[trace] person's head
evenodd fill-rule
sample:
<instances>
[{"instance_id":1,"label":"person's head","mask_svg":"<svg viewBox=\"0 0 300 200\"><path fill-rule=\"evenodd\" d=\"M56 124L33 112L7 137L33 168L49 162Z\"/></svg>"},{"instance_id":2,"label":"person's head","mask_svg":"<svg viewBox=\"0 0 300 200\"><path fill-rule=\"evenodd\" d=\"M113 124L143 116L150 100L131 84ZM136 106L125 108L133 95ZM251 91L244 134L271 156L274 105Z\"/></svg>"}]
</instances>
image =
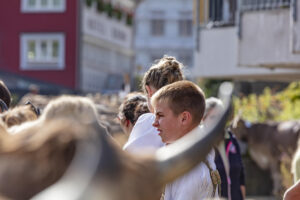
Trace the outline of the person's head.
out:
<instances>
[{"instance_id":1,"label":"person's head","mask_svg":"<svg viewBox=\"0 0 300 200\"><path fill-rule=\"evenodd\" d=\"M153 126L157 128L161 137L163 142L168 144L172 143L186 134L199 125L202 119L205 109L205 96L202 90L198 86L193 83L189 81L179 81L165 86L156 92L152 97L151 102L155 111L156 118Z\"/></svg>"},{"instance_id":2,"label":"person's head","mask_svg":"<svg viewBox=\"0 0 300 200\"><path fill-rule=\"evenodd\" d=\"M203 122L206 127L206 125L208 126L216 120L217 116L221 114L224 110L224 106L222 101L220 99L213 97L209 97L211 98L206 99L206 107L205 112L203 118Z\"/></svg>"},{"instance_id":3,"label":"person's head","mask_svg":"<svg viewBox=\"0 0 300 200\"><path fill-rule=\"evenodd\" d=\"M36 120L38 117L37 109L31 104L27 104L25 105L20 105L2 114L1 117L4 122L8 128L13 127L11 126L19 125L25 122L30 121Z\"/></svg>"},{"instance_id":4,"label":"person's head","mask_svg":"<svg viewBox=\"0 0 300 200\"><path fill-rule=\"evenodd\" d=\"M1 79L0 82L0 99L3 100L3 101L6 105L8 109L10 107L11 99L11 94L9 90L5 84ZM3 112L3 109L1 105L1 112Z\"/></svg>"},{"instance_id":5,"label":"person's head","mask_svg":"<svg viewBox=\"0 0 300 200\"><path fill-rule=\"evenodd\" d=\"M148 101L150 110L152 110L150 102L150 97L159 89L164 86L177 81L183 80L184 78L182 70L183 68L183 64L178 61L177 61L175 57L167 56L162 57L157 63L151 66L151 67L145 74L142 81L142 88L145 94L147 94Z\"/></svg>"},{"instance_id":6,"label":"person's head","mask_svg":"<svg viewBox=\"0 0 300 200\"><path fill-rule=\"evenodd\" d=\"M35 84L30 84L29 87L29 92L32 94L38 94L40 89L39 90L39 86Z\"/></svg>"},{"instance_id":7,"label":"person's head","mask_svg":"<svg viewBox=\"0 0 300 200\"><path fill-rule=\"evenodd\" d=\"M86 97L63 95L49 102L43 111L43 115L40 116L41 119L45 121L56 120L61 119L62 121L65 117L69 120L78 121L83 124L87 124L98 121L98 115L95 104L92 101L92 100Z\"/></svg>"},{"instance_id":8,"label":"person's head","mask_svg":"<svg viewBox=\"0 0 300 200\"><path fill-rule=\"evenodd\" d=\"M140 93L133 93L135 94L130 94L124 101L119 108L119 112L118 116L122 130L127 134L129 135L133 127L140 115L150 112L147 105L147 97Z\"/></svg>"}]
</instances>

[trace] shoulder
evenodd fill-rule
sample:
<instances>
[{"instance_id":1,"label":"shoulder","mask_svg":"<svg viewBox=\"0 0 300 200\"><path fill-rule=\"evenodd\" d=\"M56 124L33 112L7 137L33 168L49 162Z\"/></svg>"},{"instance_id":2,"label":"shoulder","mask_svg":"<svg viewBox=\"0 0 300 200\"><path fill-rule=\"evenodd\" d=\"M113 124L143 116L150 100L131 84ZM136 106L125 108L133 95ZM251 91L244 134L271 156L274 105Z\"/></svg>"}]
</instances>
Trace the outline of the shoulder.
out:
<instances>
[{"instance_id":1,"label":"shoulder","mask_svg":"<svg viewBox=\"0 0 300 200\"><path fill-rule=\"evenodd\" d=\"M156 128L155 129L152 125L154 121L155 117L152 113L148 113L141 115L134 126L127 142L124 146L123 149L125 150L129 150L134 149L134 151L137 149L153 147L153 148L157 148L163 146L163 144Z\"/></svg>"},{"instance_id":2,"label":"shoulder","mask_svg":"<svg viewBox=\"0 0 300 200\"><path fill-rule=\"evenodd\" d=\"M137 132L144 132L144 130L146 130L150 128L151 129L155 129L152 125L155 119L155 118L154 114L150 113L146 113L142 115L141 115L136 122L132 130L130 137L134 136Z\"/></svg>"},{"instance_id":3,"label":"shoulder","mask_svg":"<svg viewBox=\"0 0 300 200\"><path fill-rule=\"evenodd\" d=\"M135 153L141 153L141 151L142 149L144 154L145 150L147 152L154 152L159 148L163 146L164 144L161 140L161 139L158 135L150 134L146 134L144 135L139 137L134 140L130 141L124 145L123 149L130 152Z\"/></svg>"},{"instance_id":4,"label":"shoulder","mask_svg":"<svg viewBox=\"0 0 300 200\"><path fill-rule=\"evenodd\" d=\"M135 139L140 136L143 135L151 133L157 133L157 130L152 125L155 119L155 118L154 114L150 113L146 113L146 114L141 115L138 119L134 126L130 135L130 138Z\"/></svg>"},{"instance_id":5,"label":"shoulder","mask_svg":"<svg viewBox=\"0 0 300 200\"><path fill-rule=\"evenodd\" d=\"M138 119L136 123L136 124L141 123L149 122L149 121L153 122L155 119L155 115L152 113L144 113L146 114L142 114Z\"/></svg>"},{"instance_id":6,"label":"shoulder","mask_svg":"<svg viewBox=\"0 0 300 200\"><path fill-rule=\"evenodd\" d=\"M176 183L176 185L187 185L191 187L192 188L197 186L199 182L201 179L203 184L206 180L207 179L209 183L210 181L210 173L208 168L205 164L205 163L202 162L199 164L193 169L191 171L175 180L174 183Z\"/></svg>"},{"instance_id":7,"label":"shoulder","mask_svg":"<svg viewBox=\"0 0 300 200\"><path fill-rule=\"evenodd\" d=\"M176 199L203 199L211 197L213 189L213 187L211 181L210 174L209 170L204 163L201 163L198 165L191 171L185 175L177 179L166 187L166 193L168 189L172 194L171 196L175 197L176 195Z\"/></svg>"}]
</instances>

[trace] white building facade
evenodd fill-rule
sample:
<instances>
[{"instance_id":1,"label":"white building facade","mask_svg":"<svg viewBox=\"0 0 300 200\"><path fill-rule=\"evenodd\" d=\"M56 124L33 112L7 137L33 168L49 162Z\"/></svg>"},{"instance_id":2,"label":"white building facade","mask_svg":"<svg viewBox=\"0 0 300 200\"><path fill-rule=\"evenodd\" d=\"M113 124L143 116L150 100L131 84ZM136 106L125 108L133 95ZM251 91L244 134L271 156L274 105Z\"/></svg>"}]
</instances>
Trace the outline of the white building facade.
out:
<instances>
[{"instance_id":1,"label":"white building facade","mask_svg":"<svg viewBox=\"0 0 300 200\"><path fill-rule=\"evenodd\" d=\"M126 23L127 18L124 14L118 19L107 14L107 12L99 12L95 1L91 6L83 5L82 8L82 22L81 29L82 33L81 52L81 73L80 71L81 87L82 91L89 92L116 93L121 90L122 90L126 82L130 81L134 58L133 43L133 25ZM127 9L133 9L133 5ZM125 1L119 1L120 3L124 3Z\"/></svg>"},{"instance_id":2,"label":"white building facade","mask_svg":"<svg viewBox=\"0 0 300 200\"><path fill-rule=\"evenodd\" d=\"M135 17L135 71L137 74L141 74L148 70L154 61L160 58L164 55L174 56L188 68L186 69L193 68L193 52L195 48L193 26L193 0L145 0L137 6Z\"/></svg>"}]
</instances>

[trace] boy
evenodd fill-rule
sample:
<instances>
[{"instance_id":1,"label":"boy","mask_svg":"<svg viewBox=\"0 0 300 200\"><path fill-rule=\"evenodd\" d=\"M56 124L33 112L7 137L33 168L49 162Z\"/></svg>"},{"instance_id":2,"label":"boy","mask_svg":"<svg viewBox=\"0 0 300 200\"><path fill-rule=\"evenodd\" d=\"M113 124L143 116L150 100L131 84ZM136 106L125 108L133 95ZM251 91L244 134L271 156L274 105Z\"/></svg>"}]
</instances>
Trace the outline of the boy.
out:
<instances>
[{"instance_id":1,"label":"boy","mask_svg":"<svg viewBox=\"0 0 300 200\"><path fill-rule=\"evenodd\" d=\"M164 86L152 96L151 103L154 109L155 119L153 126L156 127L163 142L168 145L173 143L182 137L193 132L201 132L199 125L202 119L205 109L205 97L203 91L195 84L189 81L177 81L177 82ZM214 161L214 151L208 155L205 163L201 163L188 173L172 182L166 186L164 200L196 200L217 197L217 183L213 184L210 174L215 173L216 167Z\"/></svg>"}]
</instances>

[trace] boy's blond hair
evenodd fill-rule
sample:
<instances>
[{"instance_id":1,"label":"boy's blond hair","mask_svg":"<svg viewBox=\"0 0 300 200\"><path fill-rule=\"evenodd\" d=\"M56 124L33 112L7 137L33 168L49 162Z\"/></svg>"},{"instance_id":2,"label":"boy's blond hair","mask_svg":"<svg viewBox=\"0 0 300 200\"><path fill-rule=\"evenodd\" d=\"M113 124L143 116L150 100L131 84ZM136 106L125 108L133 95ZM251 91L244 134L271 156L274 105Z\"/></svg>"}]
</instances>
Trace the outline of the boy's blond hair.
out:
<instances>
[{"instance_id":1,"label":"boy's blond hair","mask_svg":"<svg viewBox=\"0 0 300 200\"><path fill-rule=\"evenodd\" d=\"M155 93L151 99L151 103L155 106L157 102L162 101L166 102L175 115L177 115L187 110L192 116L193 124L199 124L203 117L205 109L205 96L201 88L195 84L189 81L178 81L171 84L167 85L163 87Z\"/></svg>"}]
</instances>

